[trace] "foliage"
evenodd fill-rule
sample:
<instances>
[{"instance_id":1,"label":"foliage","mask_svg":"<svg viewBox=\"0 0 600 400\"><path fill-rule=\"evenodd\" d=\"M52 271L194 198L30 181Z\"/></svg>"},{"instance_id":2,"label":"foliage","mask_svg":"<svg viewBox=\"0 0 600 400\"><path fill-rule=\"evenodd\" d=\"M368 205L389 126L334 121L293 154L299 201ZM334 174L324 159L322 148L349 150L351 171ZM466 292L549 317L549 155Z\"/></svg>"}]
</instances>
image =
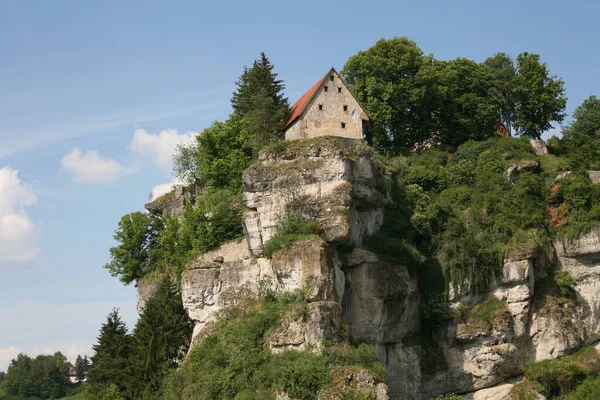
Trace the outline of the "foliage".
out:
<instances>
[{"instance_id":1,"label":"foliage","mask_svg":"<svg viewBox=\"0 0 600 400\"><path fill-rule=\"evenodd\" d=\"M388 39L381 39L372 47L349 58L341 73L359 102L365 107L372 120L367 139L379 150L396 154L414 143L422 141L428 137L430 130L428 126L430 111L427 100L422 92L417 76L420 69L426 63L431 63L431 59L425 56L416 43L405 37Z\"/></svg>"},{"instance_id":2,"label":"foliage","mask_svg":"<svg viewBox=\"0 0 600 400\"><path fill-rule=\"evenodd\" d=\"M188 204L184 210L180 224L177 230L177 237L175 245L176 253L170 252L168 253L180 257L185 254L184 262L188 260L195 255L211 250L228 241L236 239L242 236L241 215L241 195L236 194L229 189L220 189L210 191L197 199L194 205ZM185 265L180 260L176 270L179 274ZM178 222L170 221L175 226Z\"/></svg>"},{"instance_id":3,"label":"foliage","mask_svg":"<svg viewBox=\"0 0 600 400\"><path fill-rule=\"evenodd\" d=\"M103 267L109 270L112 276L117 277L125 284L129 284L133 281L143 276L154 268L154 264L159 235L163 228L162 220L158 217L153 215L139 212L133 212L122 217L113 236L119 244L110 249L110 254L111 260Z\"/></svg>"},{"instance_id":4,"label":"foliage","mask_svg":"<svg viewBox=\"0 0 600 400\"><path fill-rule=\"evenodd\" d=\"M273 254L282 249L290 246L297 241L303 239L321 239L316 235L318 228L318 222L307 218L298 213L287 209L286 213L278 218L274 233L264 247L264 255L269 259Z\"/></svg>"},{"instance_id":5,"label":"foliage","mask_svg":"<svg viewBox=\"0 0 600 400\"><path fill-rule=\"evenodd\" d=\"M377 373L381 373L382 367L376 365L375 357L370 346L362 345L355 347L348 345L331 344L325 348L321 355L306 351L287 351L277 354L272 353L265 344L270 332L291 308L303 304L305 296L285 294L277 299L265 298L249 302L245 306L229 309L219 322L213 334L209 335L191 353L180 369L170 375L165 383L164 399L272 399L274 390L283 390L296 399L312 399L316 397L316 393L330 381L329 370L333 367L355 366L373 370Z\"/></svg>"},{"instance_id":6,"label":"foliage","mask_svg":"<svg viewBox=\"0 0 600 400\"><path fill-rule=\"evenodd\" d=\"M600 398L600 377L596 377L592 378L588 378L582 383L573 391L569 395L561 397L562 400L587 400Z\"/></svg>"},{"instance_id":7,"label":"foliage","mask_svg":"<svg viewBox=\"0 0 600 400\"><path fill-rule=\"evenodd\" d=\"M242 172L250 165L252 158L252 139L247 122L233 115L225 122L215 122L196 137L196 147L194 151L196 170L194 174L196 180L213 189L222 189L227 188L235 192L242 191ZM178 164L177 160L184 157L183 147L175 158L175 172L180 171L184 165L183 161ZM182 179L187 175L176 174Z\"/></svg>"},{"instance_id":8,"label":"foliage","mask_svg":"<svg viewBox=\"0 0 600 400\"><path fill-rule=\"evenodd\" d=\"M500 104L500 121L511 134L513 122L515 119L516 106L515 104L514 81L516 73L516 68L514 62L510 56L505 53L496 53L493 57L489 57L483 62L483 66L490 72L493 77L493 85L500 94L502 100Z\"/></svg>"},{"instance_id":9,"label":"foliage","mask_svg":"<svg viewBox=\"0 0 600 400\"><path fill-rule=\"evenodd\" d=\"M587 378L597 376L600 371L600 355L593 347L589 346L581 349L574 354L554 359L537 362L531 362L526 365L524 369L524 373L528 380L539 383L542 387L541 393L546 396L553 397L570 393L572 391Z\"/></svg>"},{"instance_id":10,"label":"foliage","mask_svg":"<svg viewBox=\"0 0 600 400\"><path fill-rule=\"evenodd\" d=\"M23 399L42 399L59 398L65 396L70 383L67 375L68 369L68 365L66 357L61 352L57 352L52 355L42 355L32 358L22 353L12 360L4 377L2 384L5 394L12 397Z\"/></svg>"},{"instance_id":11,"label":"foliage","mask_svg":"<svg viewBox=\"0 0 600 400\"><path fill-rule=\"evenodd\" d=\"M575 295L575 291L574 287L576 284L576 282L572 275L566 270L562 270L555 274L554 279L559 289L560 293L562 297L572 297Z\"/></svg>"},{"instance_id":12,"label":"foliage","mask_svg":"<svg viewBox=\"0 0 600 400\"><path fill-rule=\"evenodd\" d=\"M97 344L91 346L96 353L91 358L93 365L88 375L86 394L86 399L91 400L102 399L105 393L110 390L111 385L116 385L119 393L124 394L130 385L130 363L129 359L132 347L132 340L127 331L127 328L120 316L117 309L113 309L109 314L105 323L101 326L99 335L97 339Z\"/></svg>"},{"instance_id":13,"label":"foliage","mask_svg":"<svg viewBox=\"0 0 600 400\"><path fill-rule=\"evenodd\" d=\"M246 121L248 125L248 131L252 138L252 143L255 153L270 142L283 138L282 132L289 106L288 100L283 93L285 86L282 80L277 80L277 73L273 72L274 67L263 51L259 60L255 60L251 68L245 66L242 74L236 84L236 89L231 100L235 116Z\"/></svg>"},{"instance_id":14,"label":"foliage","mask_svg":"<svg viewBox=\"0 0 600 400\"><path fill-rule=\"evenodd\" d=\"M90 367L90 362L87 357L87 355L82 358L79 354L76 359L76 361L74 367L76 375L76 380L80 382L84 380L85 378L85 372L88 372Z\"/></svg>"},{"instance_id":15,"label":"foliage","mask_svg":"<svg viewBox=\"0 0 600 400\"><path fill-rule=\"evenodd\" d=\"M563 139L553 138L551 150L561 155L566 156L572 169L579 169L583 168L592 169L600 169L600 100L595 96L591 96L577 107L573 114L573 121L562 129Z\"/></svg>"},{"instance_id":16,"label":"foliage","mask_svg":"<svg viewBox=\"0 0 600 400\"><path fill-rule=\"evenodd\" d=\"M462 400L462 397L453 393L449 394L441 395L432 400Z\"/></svg>"},{"instance_id":17,"label":"foliage","mask_svg":"<svg viewBox=\"0 0 600 400\"><path fill-rule=\"evenodd\" d=\"M128 392L132 398L146 398L159 391L162 382L165 376L183 360L190 342L192 330L192 323L183 307L180 295L169 277L164 277L159 283L153 296L148 300L132 334L132 351L129 358L131 365L130 385Z\"/></svg>"},{"instance_id":18,"label":"foliage","mask_svg":"<svg viewBox=\"0 0 600 400\"><path fill-rule=\"evenodd\" d=\"M173 157L173 170L175 175L179 181L186 185L195 185L200 182L202 177L199 174L199 161L197 155L197 144L193 142L189 143L185 143L177 145L175 153Z\"/></svg>"},{"instance_id":19,"label":"foliage","mask_svg":"<svg viewBox=\"0 0 600 400\"><path fill-rule=\"evenodd\" d=\"M550 214L549 224L551 229L562 237L570 239L576 238L582 233L586 233L600 222L600 185L591 185L587 171L577 171L567 175L553 184L546 197Z\"/></svg>"},{"instance_id":20,"label":"foliage","mask_svg":"<svg viewBox=\"0 0 600 400\"><path fill-rule=\"evenodd\" d=\"M498 109L502 102L501 95L494 85L493 76L487 68L463 57L447 62L437 61L425 64L418 73L419 84L427 94L429 107L433 107L431 113L433 124L429 138L445 145L457 146L468 140L481 140L494 136L494 125L498 119Z\"/></svg>"},{"instance_id":21,"label":"foliage","mask_svg":"<svg viewBox=\"0 0 600 400\"><path fill-rule=\"evenodd\" d=\"M164 272L169 268L177 277L181 274L187 262L196 255L215 248L228 241L236 239L242 236L241 215L241 195L228 188L213 189L195 199L195 204L187 203L181 218L169 217L165 219L158 215L136 212L123 216L114 237L120 243L111 249L111 262L105 266L113 276L119 276L121 281L127 284L155 273Z\"/></svg>"},{"instance_id":22,"label":"foliage","mask_svg":"<svg viewBox=\"0 0 600 400\"><path fill-rule=\"evenodd\" d=\"M545 63L540 63L540 55L525 52L518 55L517 60L517 72L514 82L514 95L516 110L514 121L514 125L518 133L534 139L539 139L542 133L552 127L551 122L555 121L562 122L564 118L567 99L564 95L564 82L556 76L550 76Z\"/></svg>"}]
</instances>

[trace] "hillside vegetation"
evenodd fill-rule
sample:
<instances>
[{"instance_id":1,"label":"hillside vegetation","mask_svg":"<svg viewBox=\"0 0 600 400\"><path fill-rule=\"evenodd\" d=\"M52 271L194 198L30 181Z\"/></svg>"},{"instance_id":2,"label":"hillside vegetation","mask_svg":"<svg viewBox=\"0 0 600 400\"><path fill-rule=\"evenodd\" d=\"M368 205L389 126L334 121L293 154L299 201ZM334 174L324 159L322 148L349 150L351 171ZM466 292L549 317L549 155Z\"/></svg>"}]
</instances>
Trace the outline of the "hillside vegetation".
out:
<instances>
[{"instance_id":1,"label":"hillside vegetation","mask_svg":"<svg viewBox=\"0 0 600 400\"><path fill-rule=\"evenodd\" d=\"M500 52L480 64L464 58L448 61L437 60L405 37L378 41L374 46L351 57L341 72L354 94L372 118L365 135L392 176L391 199L382 229L367 241L367 247L390 262L408 266L419 277L423 342L433 354L429 361L436 363L434 335L451 317L447 308L448 288L458 292L464 287L483 294L500 270L506 254L527 253L559 238L574 238L600 223L600 185L591 183L586 169L597 168L600 152L600 100L592 96L574 113L575 120L564 129L564 137L549 140L550 154L536 156L528 139L536 139L554 123L564 120L566 103L562 79L552 75L537 55L525 52L514 60ZM300 294L266 295L228 310L201 343L183 360L192 329L177 294L178 287L165 285L160 299L148 303L144 315L130 336L114 311L102 328L85 399L270 399L280 390L298 399L312 399L336 382L336 369L363 368L382 374L369 347L346 338L345 344L325 343L321 354L289 351L272 355L265 339L284 313L295 308L301 312L306 303ZM282 147L282 125L289 104L282 93L284 87L264 53L242 75L231 103L234 111L227 121L214 123L197 137L196 143L179 149L175 157L176 174L190 186L204 188L202 195L189 199L181 216L132 213L120 219L107 269L126 284L166 272L177 281L191 258L242 236L242 175L267 144L272 152ZM280 222L275 238L266 246L270 255L305 235L319 235L316 224L293 214ZM525 371L531 382L544 386L549 394L596 390L595 369L572 381L568 389L557 391L539 370L553 367L529 365ZM505 311L491 300L485 307L465 311L461 317L484 324ZM104 348L103 339L110 325L119 345ZM558 276L555 283L569 292L569 276ZM340 393L341 398L368 398L364 393ZM498 137L499 126L521 137ZM179 331L172 340L165 337ZM134 378L124 378L123 370ZM144 351L151 343L153 351Z\"/></svg>"}]
</instances>

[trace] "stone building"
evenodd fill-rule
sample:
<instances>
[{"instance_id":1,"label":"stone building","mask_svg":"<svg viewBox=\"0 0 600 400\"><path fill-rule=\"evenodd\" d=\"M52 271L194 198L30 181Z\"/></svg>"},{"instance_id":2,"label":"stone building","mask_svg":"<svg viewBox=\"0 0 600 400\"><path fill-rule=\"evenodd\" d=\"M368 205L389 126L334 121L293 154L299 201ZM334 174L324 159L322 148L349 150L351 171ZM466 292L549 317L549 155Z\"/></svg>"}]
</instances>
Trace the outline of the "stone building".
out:
<instances>
[{"instance_id":1,"label":"stone building","mask_svg":"<svg viewBox=\"0 0 600 400\"><path fill-rule=\"evenodd\" d=\"M363 121L368 121L369 117L364 109L350 91L346 84L335 69L330 70L292 106L289 118L284 127L285 136L286 140L292 140L324 136L337 136L356 139L363 139Z\"/></svg>"}]
</instances>

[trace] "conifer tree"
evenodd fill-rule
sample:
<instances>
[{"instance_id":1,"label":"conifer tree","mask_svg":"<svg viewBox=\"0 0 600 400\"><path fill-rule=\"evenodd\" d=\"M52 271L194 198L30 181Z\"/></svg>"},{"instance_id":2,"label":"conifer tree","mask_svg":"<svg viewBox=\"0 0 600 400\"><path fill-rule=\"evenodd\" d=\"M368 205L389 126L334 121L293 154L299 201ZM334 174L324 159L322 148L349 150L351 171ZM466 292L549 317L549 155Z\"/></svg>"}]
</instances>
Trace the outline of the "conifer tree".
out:
<instances>
[{"instance_id":1,"label":"conifer tree","mask_svg":"<svg viewBox=\"0 0 600 400\"><path fill-rule=\"evenodd\" d=\"M85 378L85 372L88 372L89 368L89 361L86 355L83 359L79 354L76 359L75 365L74 367L77 381L83 381Z\"/></svg>"},{"instance_id":2,"label":"conifer tree","mask_svg":"<svg viewBox=\"0 0 600 400\"><path fill-rule=\"evenodd\" d=\"M92 347L96 354L91 357L93 365L88 374L88 385L94 389L88 391L102 399L102 393L109 389L110 385L116 385L120 393L125 393L129 385L130 379L130 364L128 359L131 351L131 336L128 334L126 324L122 321L116 308L109 313L105 324L101 325L100 334L97 339L97 343Z\"/></svg>"},{"instance_id":3,"label":"conifer tree","mask_svg":"<svg viewBox=\"0 0 600 400\"><path fill-rule=\"evenodd\" d=\"M246 119L249 125L249 131L253 135L255 152L271 141L282 138L282 130L289 107L288 99L283 94L285 86L282 80L277 79L277 73L273 72L274 67L263 51L259 60L255 60L251 68L245 66L243 74L236 83L237 89L233 94L231 101L235 117Z\"/></svg>"},{"instance_id":4,"label":"conifer tree","mask_svg":"<svg viewBox=\"0 0 600 400\"><path fill-rule=\"evenodd\" d=\"M132 365L132 386L130 392L131 398L147 398L159 392L162 381L171 369L175 367L183 360L190 342L192 331L192 323L183 307L181 297L177 291L175 286L169 277L165 277L159 284L153 296L149 299L133 332L133 351L130 358Z\"/></svg>"}]
</instances>

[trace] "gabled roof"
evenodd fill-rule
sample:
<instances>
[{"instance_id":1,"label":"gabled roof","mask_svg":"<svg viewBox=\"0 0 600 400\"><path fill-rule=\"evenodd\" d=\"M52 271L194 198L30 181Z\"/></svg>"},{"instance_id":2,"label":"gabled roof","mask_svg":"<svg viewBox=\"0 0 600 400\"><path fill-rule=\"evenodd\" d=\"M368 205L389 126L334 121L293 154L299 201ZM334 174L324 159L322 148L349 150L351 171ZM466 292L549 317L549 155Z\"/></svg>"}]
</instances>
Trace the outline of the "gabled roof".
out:
<instances>
[{"instance_id":1,"label":"gabled roof","mask_svg":"<svg viewBox=\"0 0 600 400\"><path fill-rule=\"evenodd\" d=\"M284 126L284 131L306 111L320 88L326 82L327 78L332 72L335 73L342 82L345 87L349 92L354 97L345 82L334 68L332 67L322 78L305 93L304 93L290 109L290 115L287 121ZM357 102L366 114L366 112L358 100L355 98Z\"/></svg>"}]
</instances>

